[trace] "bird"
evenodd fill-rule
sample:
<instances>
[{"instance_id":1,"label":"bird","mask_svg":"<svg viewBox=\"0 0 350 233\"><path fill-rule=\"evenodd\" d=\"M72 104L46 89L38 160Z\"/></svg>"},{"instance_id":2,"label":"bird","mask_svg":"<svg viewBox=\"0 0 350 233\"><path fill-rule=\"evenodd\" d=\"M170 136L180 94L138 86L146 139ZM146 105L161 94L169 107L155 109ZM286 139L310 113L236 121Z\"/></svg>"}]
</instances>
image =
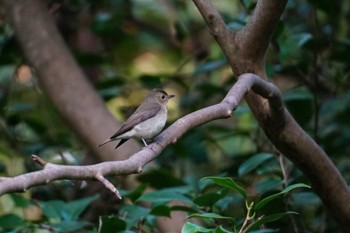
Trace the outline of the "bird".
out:
<instances>
[{"instance_id":1,"label":"bird","mask_svg":"<svg viewBox=\"0 0 350 233\"><path fill-rule=\"evenodd\" d=\"M116 140L120 140L120 141L115 148L116 149L124 143L131 138L137 138L141 139L146 148L148 146L146 140L150 139L157 135L161 131L165 125L167 118L168 111L167 104L169 99L175 97L175 95L168 95L166 91L157 88L150 91L144 100L131 116L124 122L119 130L109 138L97 146L100 147L108 143Z\"/></svg>"}]
</instances>

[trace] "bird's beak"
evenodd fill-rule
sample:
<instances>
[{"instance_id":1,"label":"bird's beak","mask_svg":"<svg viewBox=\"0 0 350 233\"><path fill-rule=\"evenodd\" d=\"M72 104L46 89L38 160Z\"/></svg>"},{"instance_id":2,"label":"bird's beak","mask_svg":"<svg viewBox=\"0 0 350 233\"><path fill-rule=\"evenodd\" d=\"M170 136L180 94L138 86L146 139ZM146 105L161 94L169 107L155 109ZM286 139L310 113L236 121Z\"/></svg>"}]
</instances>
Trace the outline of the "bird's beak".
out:
<instances>
[{"instance_id":1,"label":"bird's beak","mask_svg":"<svg viewBox=\"0 0 350 233\"><path fill-rule=\"evenodd\" d=\"M168 99L170 99L176 96L174 95L168 95Z\"/></svg>"}]
</instances>

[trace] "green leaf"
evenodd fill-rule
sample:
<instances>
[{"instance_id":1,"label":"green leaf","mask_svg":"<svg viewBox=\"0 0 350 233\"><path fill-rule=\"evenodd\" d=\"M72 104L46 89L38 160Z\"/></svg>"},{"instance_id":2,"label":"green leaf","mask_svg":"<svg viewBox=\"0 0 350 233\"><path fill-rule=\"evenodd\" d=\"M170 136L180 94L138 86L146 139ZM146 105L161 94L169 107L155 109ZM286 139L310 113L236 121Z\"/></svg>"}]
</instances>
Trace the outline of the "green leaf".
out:
<instances>
[{"instance_id":1,"label":"green leaf","mask_svg":"<svg viewBox=\"0 0 350 233\"><path fill-rule=\"evenodd\" d=\"M315 193L311 191L305 190L306 191L299 192L295 192L291 194L291 201L293 202L293 206L295 206L299 208L305 206L317 206L322 204L320 199Z\"/></svg>"},{"instance_id":2,"label":"green leaf","mask_svg":"<svg viewBox=\"0 0 350 233\"><path fill-rule=\"evenodd\" d=\"M25 225L25 221L23 219L16 215L12 214L8 214L0 216L0 228L9 229L16 229L18 227L23 226Z\"/></svg>"},{"instance_id":3,"label":"green leaf","mask_svg":"<svg viewBox=\"0 0 350 233\"><path fill-rule=\"evenodd\" d=\"M0 69L0 84L5 86L8 83L12 80L13 76L18 68L18 66L11 64L12 65L8 64L8 65L1 64ZM8 62L9 61L5 62L8 63ZM3 54L3 51L2 52Z\"/></svg>"},{"instance_id":4,"label":"green leaf","mask_svg":"<svg viewBox=\"0 0 350 233\"><path fill-rule=\"evenodd\" d=\"M93 195L93 196L76 200L65 204L65 208L67 215L65 215L65 219L73 220L77 220L81 214L91 203L99 198L99 194L98 194Z\"/></svg>"},{"instance_id":5,"label":"green leaf","mask_svg":"<svg viewBox=\"0 0 350 233\"><path fill-rule=\"evenodd\" d=\"M171 208L165 205L158 205L154 207L151 210L150 214L157 216L162 216L169 217L170 219L171 209Z\"/></svg>"},{"instance_id":6,"label":"green leaf","mask_svg":"<svg viewBox=\"0 0 350 233\"><path fill-rule=\"evenodd\" d=\"M61 215L62 208L65 204L63 201L59 200L53 200L45 202L40 202L39 204L45 216L49 218L49 219L53 219L57 220L62 219L62 213Z\"/></svg>"},{"instance_id":7,"label":"green leaf","mask_svg":"<svg viewBox=\"0 0 350 233\"><path fill-rule=\"evenodd\" d=\"M89 197L81 199L66 203L62 201L58 200L54 200L45 202L41 202L39 203L42 210L45 216L55 221L60 220L77 220L82 212L84 211L91 202L99 198L98 194L97 193L96 195Z\"/></svg>"},{"instance_id":8,"label":"green leaf","mask_svg":"<svg viewBox=\"0 0 350 233\"><path fill-rule=\"evenodd\" d=\"M289 186L280 192L267 197L259 201L255 206L255 211L257 211L263 207L268 203L284 194L291 191L292 190L296 188L311 188L311 187L307 185L302 183L297 183L299 184L296 184Z\"/></svg>"},{"instance_id":9,"label":"green leaf","mask_svg":"<svg viewBox=\"0 0 350 233\"><path fill-rule=\"evenodd\" d=\"M25 103L12 103L11 105L7 106L7 110L9 111L18 112L22 112L30 110L31 110L35 107L31 104Z\"/></svg>"},{"instance_id":10,"label":"green leaf","mask_svg":"<svg viewBox=\"0 0 350 233\"><path fill-rule=\"evenodd\" d=\"M256 185L256 192L259 194L269 191L273 190L277 190L282 187L283 182L280 177L268 176L259 181Z\"/></svg>"},{"instance_id":11,"label":"green leaf","mask_svg":"<svg viewBox=\"0 0 350 233\"><path fill-rule=\"evenodd\" d=\"M12 198L14 202L17 207L26 208L30 205L31 201L27 199L20 195L16 194L11 194L11 198Z\"/></svg>"},{"instance_id":12,"label":"green leaf","mask_svg":"<svg viewBox=\"0 0 350 233\"><path fill-rule=\"evenodd\" d=\"M124 205L120 210L121 216L124 216L125 219L124 219L127 225L127 229L135 225L136 223L145 218L149 215L150 211L149 209L140 206L134 205Z\"/></svg>"},{"instance_id":13,"label":"green leaf","mask_svg":"<svg viewBox=\"0 0 350 233\"><path fill-rule=\"evenodd\" d=\"M56 224L52 224L53 228L58 229L64 232L67 232L76 231L88 226L93 225L90 223L85 221L67 220Z\"/></svg>"},{"instance_id":14,"label":"green leaf","mask_svg":"<svg viewBox=\"0 0 350 233\"><path fill-rule=\"evenodd\" d=\"M303 88L297 88L299 89L295 89L292 91L288 91L283 93L283 99L285 102L294 101L298 101L307 100L312 101L314 97L313 96L311 92L307 89Z\"/></svg>"},{"instance_id":15,"label":"green leaf","mask_svg":"<svg viewBox=\"0 0 350 233\"><path fill-rule=\"evenodd\" d=\"M192 213L198 212L198 209L192 208L187 206L181 205L175 205L170 207L171 211L181 211L185 212Z\"/></svg>"},{"instance_id":16,"label":"green leaf","mask_svg":"<svg viewBox=\"0 0 350 233\"><path fill-rule=\"evenodd\" d=\"M309 33L295 33L289 32L287 36L286 34L280 41L281 45L280 54L280 58L282 62L289 62L297 59L300 54L300 49L304 44L312 39L312 35Z\"/></svg>"},{"instance_id":17,"label":"green leaf","mask_svg":"<svg viewBox=\"0 0 350 233\"><path fill-rule=\"evenodd\" d=\"M220 208L218 209L223 210L232 208L232 206L236 206L241 204L242 202L242 198L240 194L239 193L235 193L226 196L222 198L216 203L215 204L215 208Z\"/></svg>"},{"instance_id":18,"label":"green leaf","mask_svg":"<svg viewBox=\"0 0 350 233\"><path fill-rule=\"evenodd\" d=\"M214 219L221 219L228 220L233 223L236 221L234 218L225 216L222 216L215 213L205 213L201 214L195 213L197 214L192 214L187 218L197 218Z\"/></svg>"},{"instance_id":19,"label":"green leaf","mask_svg":"<svg viewBox=\"0 0 350 233\"><path fill-rule=\"evenodd\" d=\"M183 227L181 231L181 233L194 233L198 232L200 233L213 232L213 230L212 229L208 229L198 225L194 223L188 222L186 222Z\"/></svg>"},{"instance_id":20,"label":"green leaf","mask_svg":"<svg viewBox=\"0 0 350 233\"><path fill-rule=\"evenodd\" d=\"M220 225L221 226L217 226L214 231L214 233L234 233L231 231L229 231L224 228Z\"/></svg>"},{"instance_id":21,"label":"green leaf","mask_svg":"<svg viewBox=\"0 0 350 233\"><path fill-rule=\"evenodd\" d=\"M280 213L267 216L264 217L255 222L244 231L246 232L250 232L252 230L259 229L257 228L264 224L267 223L276 221L281 218L285 216L285 215L294 214L299 214L296 212L292 211L288 211L286 212Z\"/></svg>"},{"instance_id":22,"label":"green leaf","mask_svg":"<svg viewBox=\"0 0 350 233\"><path fill-rule=\"evenodd\" d=\"M170 170L162 169L152 169L152 170L140 175L137 179L143 183L146 183L152 187L156 189L169 188L167 187L182 186L186 184L180 179L174 176L175 175L168 171ZM163 179L159 179L160 176Z\"/></svg>"},{"instance_id":23,"label":"green leaf","mask_svg":"<svg viewBox=\"0 0 350 233\"><path fill-rule=\"evenodd\" d=\"M279 232L279 229L271 229L265 228L267 229L261 229L254 231L248 232L251 233L268 233L275 232Z\"/></svg>"},{"instance_id":24,"label":"green leaf","mask_svg":"<svg viewBox=\"0 0 350 233\"><path fill-rule=\"evenodd\" d=\"M213 207L214 204L221 199L227 195L228 191L228 189L223 189L225 190L221 190L218 192L210 192L199 196L193 200L194 203L202 207Z\"/></svg>"},{"instance_id":25,"label":"green leaf","mask_svg":"<svg viewBox=\"0 0 350 233\"><path fill-rule=\"evenodd\" d=\"M136 201L137 202L143 201L155 203L167 203L174 200L179 200L189 204L192 204L192 201L188 198L182 194L180 193L175 192L170 189L168 190L161 190L148 193L145 194L138 198Z\"/></svg>"},{"instance_id":26,"label":"green leaf","mask_svg":"<svg viewBox=\"0 0 350 233\"><path fill-rule=\"evenodd\" d=\"M130 191L125 191L127 192L122 193L122 196L128 198L132 201L135 202L142 194L147 187L147 185L143 184L140 185L136 188Z\"/></svg>"},{"instance_id":27,"label":"green leaf","mask_svg":"<svg viewBox=\"0 0 350 233\"><path fill-rule=\"evenodd\" d=\"M273 154L269 153L259 153L246 160L245 162L241 164L238 170L239 177L240 176L241 176L248 173L253 170L267 160L271 159L273 156Z\"/></svg>"},{"instance_id":28,"label":"green leaf","mask_svg":"<svg viewBox=\"0 0 350 233\"><path fill-rule=\"evenodd\" d=\"M126 222L122 220L117 217L102 216L100 219L99 233L107 233L121 231L125 231L126 229Z\"/></svg>"},{"instance_id":29,"label":"green leaf","mask_svg":"<svg viewBox=\"0 0 350 233\"><path fill-rule=\"evenodd\" d=\"M209 179L213 181L215 183L223 187L225 187L231 190L235 190L240 193L243 197L245 199L247 199L247 195L244 189L241 187L230 178L228 177L215 177L211 176L213 177L205 177L201 179Z\"/></svg>"}]
</instances>

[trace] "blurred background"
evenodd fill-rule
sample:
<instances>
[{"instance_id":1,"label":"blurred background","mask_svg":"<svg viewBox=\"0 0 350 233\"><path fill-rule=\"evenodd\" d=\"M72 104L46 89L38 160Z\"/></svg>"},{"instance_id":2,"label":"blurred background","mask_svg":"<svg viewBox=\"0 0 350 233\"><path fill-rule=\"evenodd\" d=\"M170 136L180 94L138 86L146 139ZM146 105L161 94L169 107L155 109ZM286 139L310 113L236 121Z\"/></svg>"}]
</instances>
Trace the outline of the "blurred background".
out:
<instances>
[{"instance_id":1,"label":"blurred background","mask_svg":"<svg viewBox=\"0 0 350 233\"><path fill-rule=\"evenodd\" d=\"M245 208L241 198L234 192L220 196L216 190L209 189L207 183L200 179L205 176L214 175L231 177L244 188L252 200L257 200L276 192L294 183L308 183L301 172L277 153L262 131L246 104L242 102L231 118L212 122L191 130L176 142L165 149L155 162L147 166L141 175L134 176L130 179L110 178L121 191L125 198L120 202L101 185L96 182L59 181L33 188L24 193L3 195L0 200L0 232L98 232L99 216L112 216L118 230L134 232L157 232L156 216L169 216L171 210L165 207L170 200L159 201L156 196L142 199L146 204L136 200L147 190L155 191L165 196L175 192L191 199L198 207L236 218L239 223L245 219ZM221 101L236 79L218 45L211 36L203 19L192 2L184 0L106 0L100 1L78 0L60 1L44 1L71 52L108 109L118 121L122 122L136 109L149 89L160 87L177 96L169 102L168 124L191 112ZM323 0L290 0L271 42L266 58L266 66L269 79L281 89L286 106L305 131L309 133L328 154L346 180L350 180L350 58L350 2L342 0L331 1ZM3 6L0 15L0 176L13 176L42 169L31 161L31 154L37 154L48 162L75 165L98 162L57 112L40 87L35 72L27 63L10 27L5 20ZM285 217L265 227L280 232L338 232L336 224L325 211L318 197L309 189L300 189L273 202L264 214L282 212L288 210L297 211L299 215L292 218ZM244 26L256 3L252 0L231 1L227 0L213 1L230 29L237 30ZM216 202L200 202L197 198L209 193L217 193ZM118 159L118 151L128 146L127 142L111 156L111 160Z\"/></svg>"}]
</instances>

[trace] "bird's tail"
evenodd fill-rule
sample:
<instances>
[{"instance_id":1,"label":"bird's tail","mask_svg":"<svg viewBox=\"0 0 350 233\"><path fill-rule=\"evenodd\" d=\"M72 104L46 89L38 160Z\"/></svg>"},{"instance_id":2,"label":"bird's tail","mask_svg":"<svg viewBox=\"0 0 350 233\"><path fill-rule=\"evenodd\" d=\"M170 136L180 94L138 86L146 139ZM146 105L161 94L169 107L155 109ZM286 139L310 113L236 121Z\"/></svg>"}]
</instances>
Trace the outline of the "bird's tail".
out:
<instances>
[{"instance_id":1,"label":"bird's tail","mask_svg":"<svg viewBox=\"0 0 350 233\"><path fill-rule=\"evenodd\" d=\"M129 139L121 139L117 146L114 148L116 149L127 141Z\"/></svg>"},{"instance_id":2,"label":"bird's tail","mask_svg":"<svg viewBox=\"0 0 350 233\"><path fill-rule=\"evenodd\" d=\"M107 143L112 141L112 139L108 138L110 139L105 140L105 141L98 145L98 147L100 147L106 144L107 144Z\"/></svg>"}]
</instances>

